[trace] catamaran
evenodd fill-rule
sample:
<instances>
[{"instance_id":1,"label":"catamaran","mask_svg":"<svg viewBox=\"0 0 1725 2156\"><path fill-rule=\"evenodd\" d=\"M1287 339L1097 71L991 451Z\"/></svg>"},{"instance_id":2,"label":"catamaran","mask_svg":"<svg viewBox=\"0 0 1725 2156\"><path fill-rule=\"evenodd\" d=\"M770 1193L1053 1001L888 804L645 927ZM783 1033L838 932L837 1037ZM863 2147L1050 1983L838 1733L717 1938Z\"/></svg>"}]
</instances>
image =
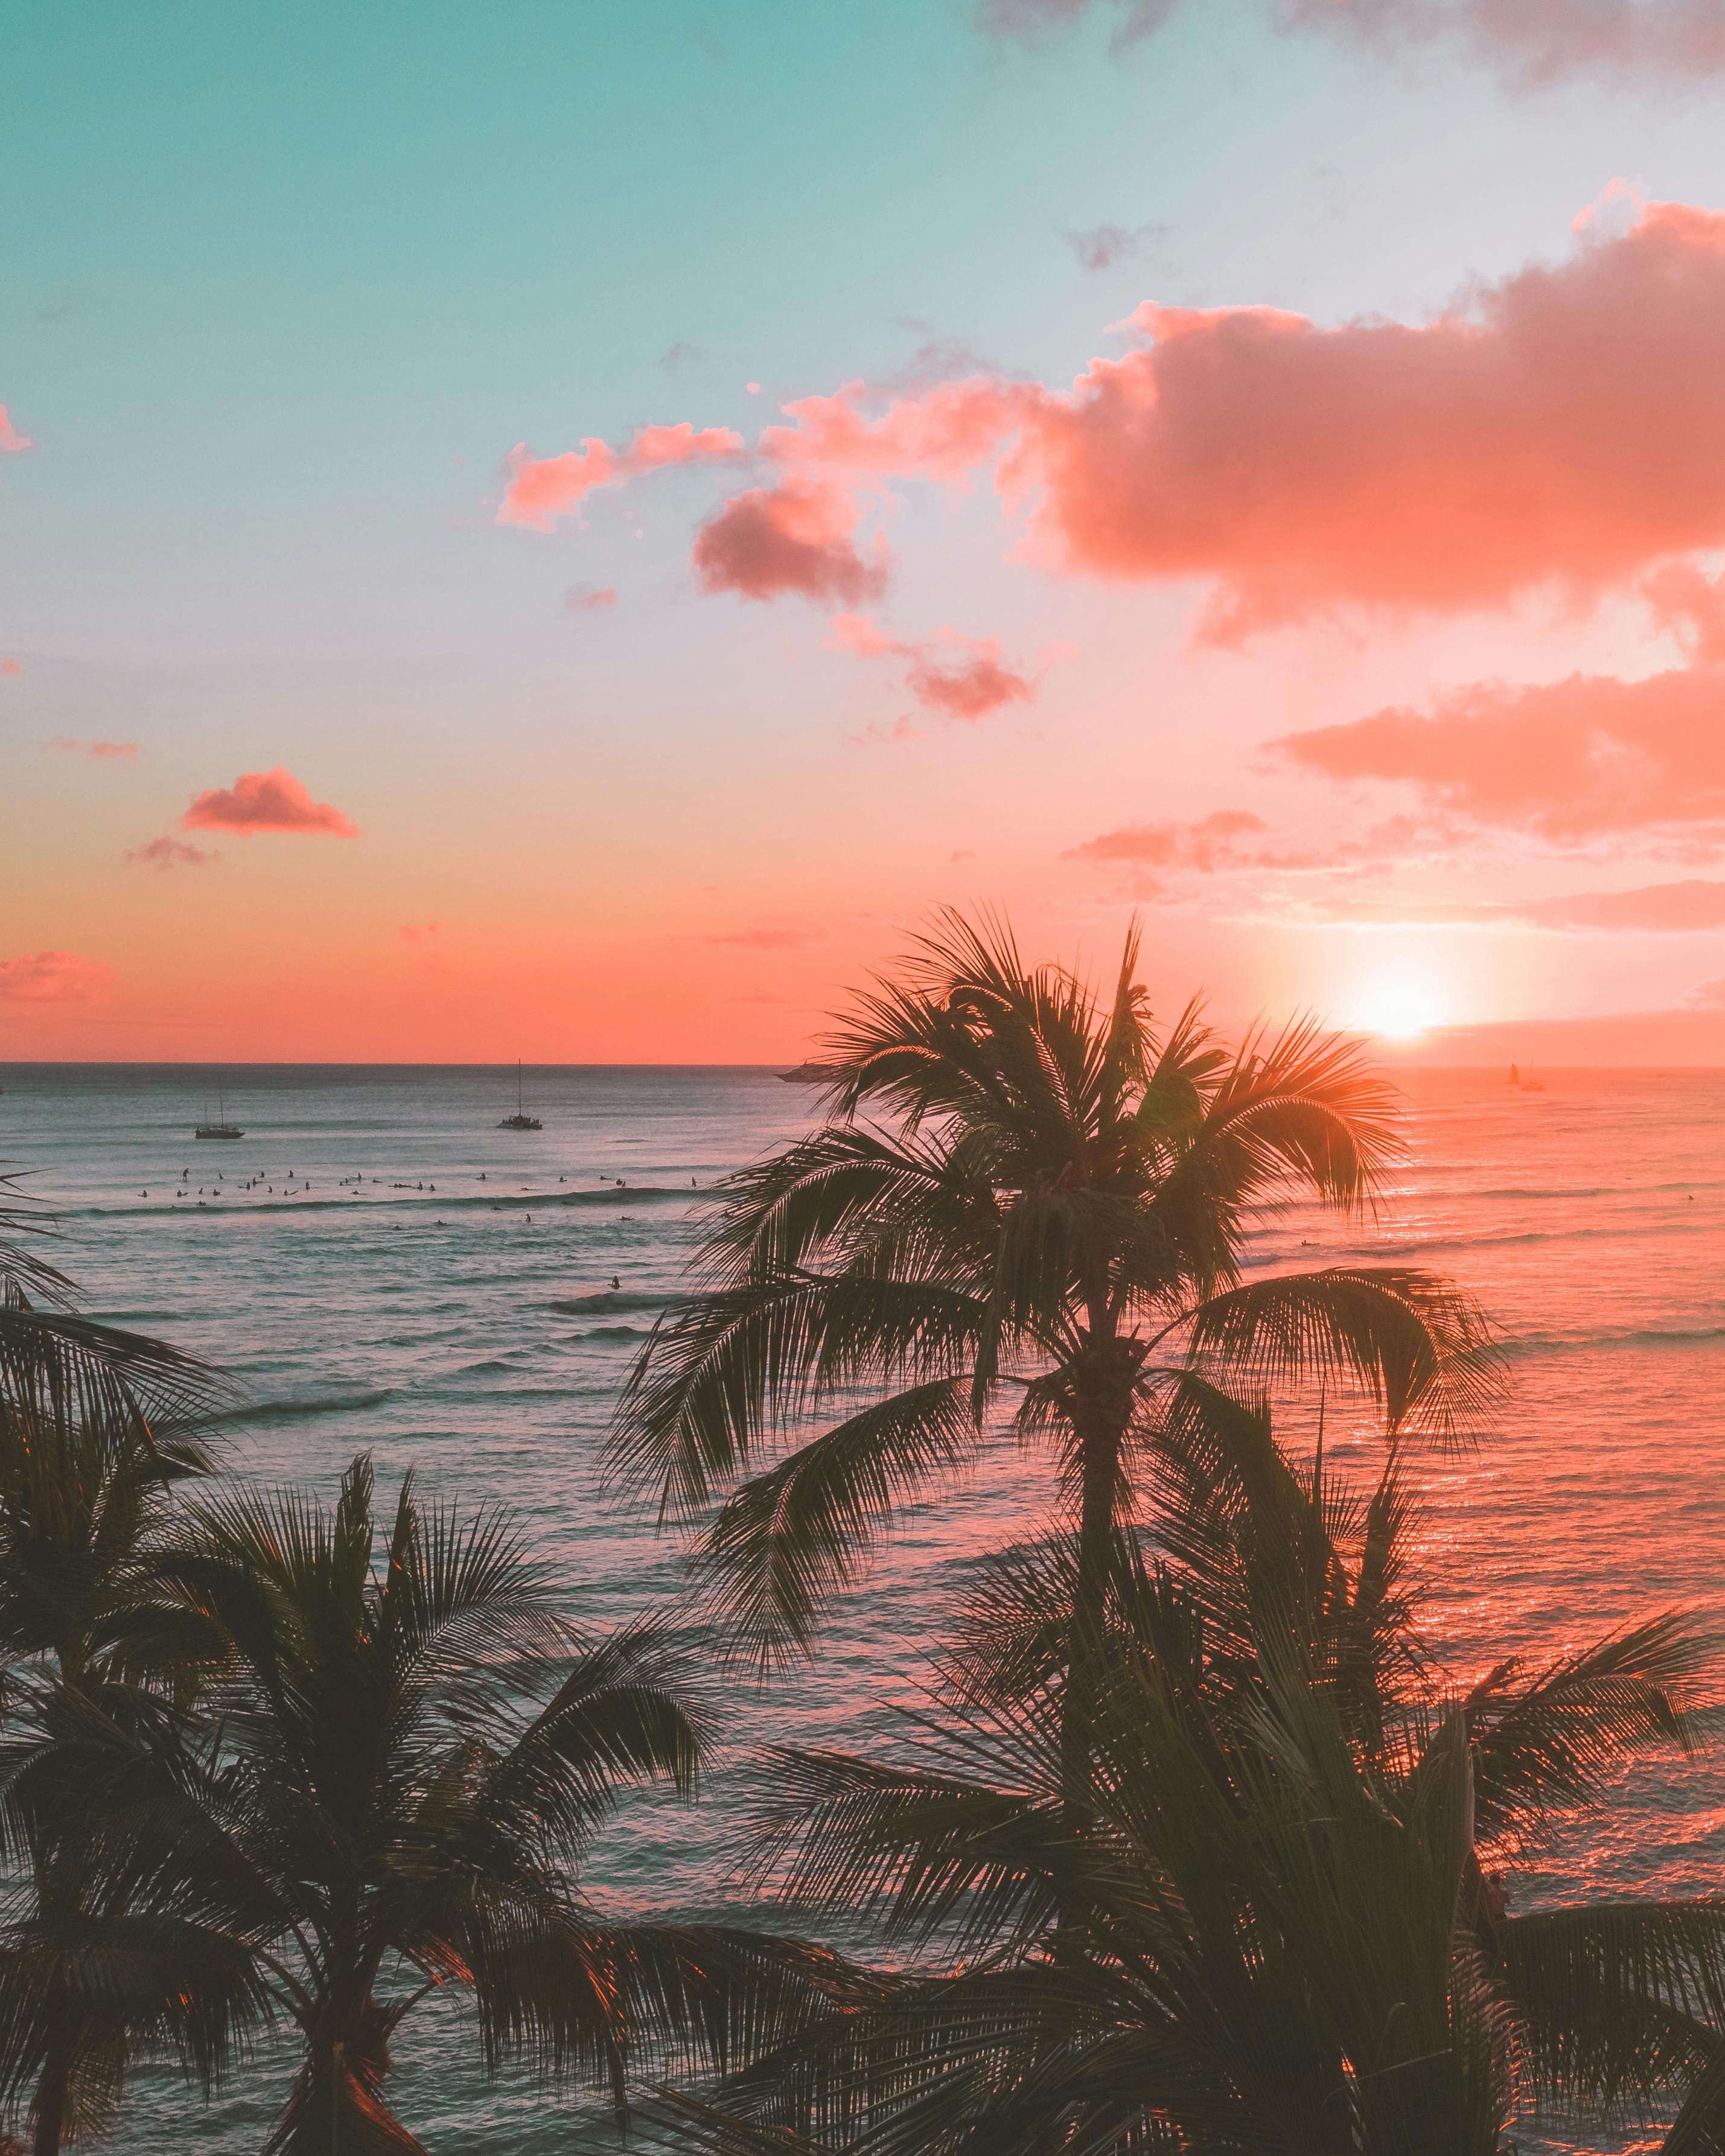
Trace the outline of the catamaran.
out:
<instances>
[{"instance_id":1,"label":"catamaran","mask_svg":"<svg viewBox=\"0 0 1725 2156\"><path fill-rule=\"evenodd\" d=\"M521 1064L518 1059L517 1073L517 1109L515 1114L502 1118L497 1127L516 1131L539 1131L543 1127L540 1120L525 1113L522 1097Z\"/></svg>"}]
</instances>

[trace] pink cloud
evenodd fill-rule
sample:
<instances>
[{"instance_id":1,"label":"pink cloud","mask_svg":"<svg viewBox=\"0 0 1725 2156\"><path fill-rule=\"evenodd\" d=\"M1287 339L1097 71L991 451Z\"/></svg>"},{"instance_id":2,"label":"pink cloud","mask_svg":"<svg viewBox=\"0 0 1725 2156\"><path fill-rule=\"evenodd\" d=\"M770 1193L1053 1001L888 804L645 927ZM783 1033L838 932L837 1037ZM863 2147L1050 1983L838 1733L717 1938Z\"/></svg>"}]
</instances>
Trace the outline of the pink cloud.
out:
<instances>
[{"instance_id":1,"label":"pink cloud","mask_svg":"<svg viewBox=\"0 0 1725 2156\"><path fill-rule=\"evenodd\" d=\"M23 666L18 659L12 657L0 659L0 675L14 675L21 674Z\"/></svg>"},{"instance_id":2,"label":"pink cloud","mask_svg":"<svg viewBox=\"0 0 1725 2156\"><path fill-rule=\"evenodd\" d=\"M36 447L33 440L19 431L13 424L8 408L4 403L0 403L0 454L21 454Z\"/></svg>"},{"instance_id":3,"label":"pink cloud","mask_svg":"<svg viewBox=\"0 0 1725 2156\"><path fill-rule=\"evenodd\" d=\"M1068 393L980 374L894 397L860 382L785 406L786 423L763 429L754 454L786 475L777 485L739 495L699 534L695 562L708 587L764 599L788 591L850 606L878 591L886 564L857 554L861 488L913 480L959 486L986 466L1006 507L1028 506L1033 549L1050 570L1122 582L1202 580L1213 587L1204 633L1216 642L1345 608L1446 612L1498 607L1544 588L1583 599L1725 539L1725 399L1717 395L1717 356L1725 346L1725 213L1651 203L1624 232L1584 234L1567 259L1465 290L1448 313L1425 325L1361 319L1329 327L1276 309L1141 307L1132 319L1140 347L1091 362ZM581 485L613 483L626 461L594 444L569 461Z\"/></svg>"},{"instance_id":4,"label":"pink cloud","mask_svg":"<svg viewBox=\"0 0 1725 2156\"><path fill-rule=\"evenodd\" d=\"M619 596L615 586L596 587L584 583L569 587L565 594L566 610L576 613L603 611L615 606Z\"/></svg>"},{"instance_id":5,"label":"pink cloud","mask_svg":"<svg viewBox=\"0 0 1725 2156\"><path fill-rule=\"evenodd\" d=\"M182 828L224 829L246 834L261 830L326 833L341 837L354 837L357 829L346 816L330 804L316 802L302 783L280 765L267 773L250 773L242 775L231 788L213 789L198 795L181 819Z\"/></svg>"},{"instance_id":6,"label":"pink cloud","mask_svg":"<svg viewBox=\"0 0 1725 2156\"><path fill-rule=\"evenodd\" d=\"M734 947L767 951L782 951L803 948L821 940L821 932L786 927L759 927L726 933L707 935L701 939L710 945Z\"/></svg>"},{"instance_id":7,"label":"pink cloud","mask_svg":"<svg viewBox=\"0 0 1725 2156\"><path fill-rule=\"evenodd\" d=\"M440 934L440 923L434 921L422 924L403 924L398 927L397 934L399 939L408 942L435 938Z\"/></svg>"},{"instance_id":8,"label":"pink cloud","mask_svg":"<svg viewBox=\"0 0 1725 2156\"><path fill-rule=\"evenodd\" d=\"M963 721L975 721L1014 702L1029 702L1035 694L1032 680L1002 663L995 640L981 641L967 639L961 639L970 648L965 656L947 660L926 654L916 660L906 675L906 684L916 700L926 708Z\"/></svg>"},{"instance_id":9,"label":"pink cloud","mask_svg":"<svg viewBox=\"0 0 1725 2156\"><path fill-rule=\"evenodd\" d=\"M828 647L866 659L898 659L906 662L905 686L923 708L953 718L973 721L1014 702L1032 701L1041 676L1031 677L1002 661L998 639L976 639L950 628L942 628L937 639L908 642L891 638L867 615L841 613L834 618L826 641Z\"/></svg>"},{"instance_id":10,"label":"pink cloud","mask_svg":"<svg viewBox=\"0 0 1725 2156\"><path fill-rule=\"evenodd\" d=\"M1524 88L1590 70L1699 77L1725 70L1725 13L1716 0L1281 0L1277 20L1287 31L1317 30L1391 51L1442 43L1455 44L1471 55L1497 64Z\"/></svg>"},{"instance_id":11,"label":"pink cloud","mask_svg":"<svg viewBox=\"0 0 1725 2156\"><path fill-rule=\"evenodd\" d=\"M1676 562L1658 570L1644 583L1641 592L1658 626L1672 634L1695 665L1725 666L1725 578L1710 578L1691 563Z\"/></svg>"},{"instance_id":12,"label":"pink cloud","mask_svg":"<svg viewBox=\"0 0 1725 2156\"><path fill-rule=\"evenodd\" d=\"M1524 830L1560 843L1725 819L1725 679L1705 670L1679 669L1634 681L1578 675L1553 684L1516 688L1499 683L1475 684L1443 695L1431 716L1393 707L1360 720L1284 737L1273 746L1294 763L1335 780L1406 782L1431 802L1483 825Z\"/></svg>"},{"instance_id":13,"label":"pink cloud","mask_svg":"<svg viewBox=\"0 0 1725 2156\"><path fill-rule=\"evenodd\" d=\"M624 448L615 450L599 438L583 438L580 451L535 460L521 444L511 454L511 472L495 521L550 531L558 517L575 514L588 493L674 465L735 461L745 453L742 437L732 429L721 428L696 429L691 422L638 428Z\"/></svg>"},{"instance_id":14,"label":"pink cloud","mask_svg":"<svg viewBox=\"0 0 1725 2156\"><path fill-rule=\"evenodd\" d=\"M698 573L709 592L733 591L743 598L762 601L790 593L826 603L854 605L885 591L890 561L884 542L877 542L872 562L860 555L850 531L858 514L856 505L841 487L822 481L787 480L771 489L751 490L732 499L699 532L692 557Z\"/></svg>"},{"instance_id":15,"label":"pink cloud","mask_svg":"<svg viewBox=\"0 0 1725 2156\"><path fill-rule=\"evenodd\" d=\"M1526 926L1568 932L1676 933L1714 931L1725 927L1725 882L1697 879L1614 892L1588 892L1502 902L1399 902L1342 898L1316 901L1307 909L1327 920L1380 925Z\"/></svg>"},{"instance_id":16,"label":"pink cloud","mask_svg":"<svg viewBox=\"0 0 1725 2156\"><path fill-rule=\"evenodd\" d=\"M1151 868L1190 868L1203 873L1257 863L1261 849L1242 849L1237 841L1267 830L1263 819L1250 812L1221 810L1196 822L1131 825L1109 831L1065 852L1061 859L1100 864L1125 864Z\"/></svg>"},{"instance_id":17,"label":"pink cloud","mask_svg":"<svg viewBox=\"0 0 1725 2156\"><path fill-rule=\"evenodd\" d=\"M139 753L136 743L100 741L83 742L67 737L51 737L49 745L60 751L103 761L135 760Z\"/></svg>"},{"instance_id":18,"label":"pink cloud","mask_svg":"<svg viewBox=\"0 0 1725 2156\"><path fill-rule=\"evenodd\" d=\"M125 858L129 863L151 866L162 873L177 867L200 868L220 858L219 853L163 835L126 852Z\"/></svg>"},{"instance_id":19,"label":"pink cloud","mask_svg":"<svg viewBox=\"0 0 1725 2156\"><path fill-rule=\"evenodd\" d=\"M1282 34L1318 33L1392 56L1445 46L1498 68L1517 86L1527 88L1589 71L1706 77L1725 69L1725 14L1717 0L1274 0L1262 10ZM1033 44L1097 12L1115 23L1113 45L1119 50L1160 28L1178 11L1183 0L983 0L977 13L981 28L994 35Z\"/></svg>"},{"instance_id":20,"label":"pink cloud","mask_svg":"<svg viewBox=\"0 0 1725 2156\"><path fill-rule=\"evenodd\" d=\"M0 961L0 1000L39 1003L85 1001L105 988L112 977L108 967L64 951L49 949Z\"/></svg>"}]
</instances>

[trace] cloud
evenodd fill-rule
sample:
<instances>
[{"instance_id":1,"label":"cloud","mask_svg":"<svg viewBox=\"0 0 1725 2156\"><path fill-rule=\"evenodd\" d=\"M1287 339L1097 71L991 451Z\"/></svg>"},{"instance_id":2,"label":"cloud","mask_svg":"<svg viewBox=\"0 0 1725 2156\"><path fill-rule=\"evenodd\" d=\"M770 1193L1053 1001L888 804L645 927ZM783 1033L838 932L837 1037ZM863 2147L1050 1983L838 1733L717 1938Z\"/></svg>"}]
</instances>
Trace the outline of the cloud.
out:
<instances>
[{"instance_id":1,"label":"cloud","mask_svg":"<svg viewBox=\"0 0 1725 2156\"><path fill-rule=\"evenodd\" d=\"M1641 74L1669 78L1707 77L1725 70L1725 9L1717 0L1268 0L1261 11L1283 35L1319 34L1369 51L1395 56L1427 49L1450 50L1492 66L1517 87L1527 89L1585 73ZM978 23L987 33L1031 44L1097 13L1114 23L1113 47L1120 50L1159 29L1177 13L1183 0L982 0Z\"/></svg>"},{"instance_id":2,"label":"cloud","mask_svg":"<svg viewBox=\"0 0 1725 2156\"><path fill-rule=\"evenodd\" d=\"M397 930L398 937L403 942L409 942L436 938L440 933L440 922L434 921L422 924L402 924Z\"/></svg>"},{"instance_id":3,"label":"cloud","mask_svg":"<svg viewBox=\"0 0 1725 2156\"><path fill-rule=\"evenodd\" d=\"M1064 236L1082 268L1092 273L1105 271L1120 263L1139 256L1168 237L1169 228L1165 224L1152 222L1129 228L1106 222L1082 231L1067 231Z\"/></svg>"},{"instance_id":4,"label":"cloud","mask_svg":"<svg viewBox=\"0 0 1725 2156\"><path fill-rule=\"evenodd\" d=\"M1642 593L1657 625L1674 636L1694 665L1725 666L1725 578L1710 578L1691 563L1672 563L1655 572L1642 585Z\"/></svg>"},{"instance_id":5,"label":"cloud","mask_svg":"<svg viewBox=\"0 0 1725 2156\"><path fill-rule=\"evenodd\" d=\"M1589 892L1501 902L1404 902L1341 898L1313 901L1306 910L1326 920L1370 925L1522 926L1566 932L1681 933L1713 931L1725 927L1725 882L1697 879L1615 892Z\"/></svg>"},{"instance_id":6,"label":"cloud","mask_svg":"<svg viewBox=\"0 0 1725 2156\"><path fill-rule=\"evenodd\" d=\"M1296 765L1335 780L1402 782L1414 786L1426 801L1486 826L1528 832L1557 843L1573 843L1725 820L1725 675L1702 669L1676 669L1633 681L1579 674L1553 684L1517 687L1487 681L1443 694L1430 716L1394 706L1354 721L1285 736L1271 746Z\"/></svg>"},{"instance_id":7,"label":"cloud","mask_svg":"<svg viewBox=\"0 0 1725 2156\"><path fill-rule=\"evenodd\" d=\"M971 722L1014 703L1033 701L1042 675L1030 676L1003 660L998 639L978 639L944 626L937 639L911 642L897 640L879 629L870 616L842 613L834 617L827 646L867 659L896 659L906 662L904 681L907 690L925 710Z\"/></svg>"},{"instance_id":8,"label":"cloud","mask_svg":"<svg viewBox=\"0 0 1725 2156\"><path fill-rule=\"evenodd\" d=\"M858 511L844 489L825 483L788 480L772 489L751 490L734 498L700 531L692 557L703 584L710 592L732 591L744 598L763 601L790 593L833 603L852 605L884 593L891 560L884 542L877 541L874 560L865 561L850 533Z\"/></svg>"},{"instance_id":9,"label":"cloud","mask_svg":"<svg viewBox=\"0 0 1725 2156\"><path fill-rule=\"evenodd\" d=\"M821 932L795 928L768 927L706 936L701 940L707 944L768 951L785 951L804 948L823 939Z\"/></svg>"},{"instance_id":10,"label":"cloud","mask_svg":"<svg viewBox=\"0 0 1725 2156\"><path fill-rule=\"evenodd\" d=\"M127 851L124 857L127 862L152 867L162 873L177 867L200 868L220 859L219 854L213 850L205 849L164 835Z\"/></svg>"},{"instance_id":11,"label":"cloud","mask_svg":"<svg viewBox=\"0 0 1725 2156\"><path fill-rule=\"evenodd\" d=\"M762 599L789 592L853 606L880 589L886 562L865 562L855 545L865 489L911 480L960 485L986 467L1009 513L1028 510L1031 552L1051 571L1127 583L1201 580L1213 588L1202 633L1216 643L1345 608L1451 613L1500 607L1540 590L1584 601L1725 539L1725 399L1717 393L1718 355L1725 347L1725 213L1651 203L1626 231L1583 233L1566 259L1466 290L1446 314L1424 324L1358 319L1328 327L1270 307L1139 308L1131 320L1137 348L1091 362L1069 392L982 373L896 397L861 381L784 406L786 424L764 429L752 454L783 475L777 485L738 495L699 534L696 564L707 586ZM545 526L588 490L649 467L639 435L624 453L589 441L582 454L520 467L505 517ZM712 440L718 462L741 454L738 437L689 424L655 431L684 447Z\"/></svg>"},{"instance_id":12,"label":"cloud","mask_svg":"<svg viewBox=\"0 0 1725 2156\"><path fill-rule=\"evenodd\" d=\"M22 664L16 657L7 657L0 660L0 675L17 675L22 673Z\"/></svg>"},{"instance_id":13,"label":"cloud","mask_svg":"<svg viewBox=\"0 0 1725 2156\"><path fill-rule=\"evenodd\" d=\"M661 365L673 370L686 366L698 364L705 357L702 348L687 341L680 339L672 343L661 357Z\"/></svg>"},{"instance_id":14,"label":"cloud","mask_svg":"<svg viewBox=\"0 0 1725 2156\"><path fill-rule=\"evenodd\" d=\"M1706 1008L1717 1008L1725 1005L1725 978L1717 978L1699 984L1686 999L1691 1005Z\"/></svg>"},{"instance_id":15,"label":"cloud","mask_svg":"<svg viewBox=\"0 0 1725 2156\"><path fill-rule=\"evenodd\" d=\"M60 751L103 761L135 760L139 753L136 743L100 741L82 742L69 737L51 737L48 745Z\"/></svg>"},{"instance_id":16,"label":"cloud","mask_svg":"<svg viewBox=\"0 0 1725 2156\"><path fill-rule=\"evenodd\" d=\"M33 439L18 430L11 418L8 407L0 403L0 454L20 454L35 448Z\"/></svg>"},{"instance_id":17,"label":"cloud","mask_svg":"<svg viewBox=\"0 0 1725 2156\"><path fill-rule=\"evenodd\" d=\"M536 461L520 443L511 454L511 472L495 521L551 531L558 517L575 514L585 496L594 489L615 485L649 472L681 465L737 461L745 452L742 436L726 428L696 429L689 422L639 428L624 449L614 449L599 438L583 438L580 450Z\"/></svg>"},{"instance_id":18,"label":"cloud","mask_svg":"<svg viewBox=\"0 0 1725 2156\"><path fill-rule=\"evenodd\" d=\"M1261 834L1268 829L1262 819L1250 812L1223 809L1194 823L1168 823L1124 826L1101 834L1062 854L1063 860L1101 864L1122 864L1155 868L1189 868L1208 874L1222 868L1254 865L1259 850L1242 850L1236 842L1245 835Z\"/></svg>"},{"instance_id":19,"label":"cloud","mask_svg":"<svg viewBox=\"0 0 1725 2156\"><path fill-rule=\"evenodd\" d=\"M978 10L978 24L988 35L1032 44L1081 21L1091 12L1091 0L982 0ZM1176 13L1183 0L1116 0L1106 11L1117 19L1112 44L1117 52L1153 33Z\"/></svg>"},{"instance_id":20,"label":"cloud","mask_svg":"<svg viewBox=\"0 0 1725 2156\"><path fill-rule=\"evenodd\" d=\"M86 1001L105 988L113 977L108 967L64 951L49 949L0 961L0 1000L36 1003Z\"/></svg>"},{"instance_id":21,"label":"cloud","mask_svg":"<svg viewBox=\"0 0 1725 2156\"><path fill-rule=\"evenodd\" d=\"M568 588L564 594L566 610L577 613L603 611L615 606L618 597L616 587L609 585L600 587L587 583L578 583Z\"/></svg>"},{"instance_id":22,"label":"cloud","mask_svg":"<svg viewBox=\"0 0 1725 2156\"><path fill-rule=\"evenodd\" d=\"M250 773L242 775L231 788L212 789L197 796L180 820L184 829L228 829L247 834L261 830L325 833L342 837L356 837L357 829L343 814L328 803L316 803L302 783L280 765L267 773Z\"/></svg>"},{"instance_id":23,"label":"cloud","mask_svg":"<svg viewBox=\"0 0 1725 2156\"><path fill-rule=\"evenodd\" d=\"M1615 77L1633 72L1671 77L1704 77L1725 70L1725 11L1717 0L1279 0L1278 26L1289 32L1318 31L1367 47L1394 51L1446 44L1500 68L1517 86L1529 87L1584 73L1603 72Z\"/></svg>"},{"instance_id":24,"label":"cloud","mask_svg":"<svg viewBox=\"0 0 1725 2156\"><path fill-rule=\"evenodd\" d=\"M1357 321L1329 329L1271 309L1183 310L1142 306L1132 318L1151 347L1091 366L1073 398L1041 412L1031 433L1032 470L1048 489L1047 520L1074 567L1117 578L1209 576L1219 581L1208 631L1218 641L1343 606L1449 611L1498 605L1548 584L1588 597L1666 557L1725 541L1725 406L1713 393L1717 354L1725 339L1725 217L1674 205L1651 205L1621 237L1585 241L1563 265L1530 268L1477 291L1429 326Z\"/></svg>"}]
</instances>

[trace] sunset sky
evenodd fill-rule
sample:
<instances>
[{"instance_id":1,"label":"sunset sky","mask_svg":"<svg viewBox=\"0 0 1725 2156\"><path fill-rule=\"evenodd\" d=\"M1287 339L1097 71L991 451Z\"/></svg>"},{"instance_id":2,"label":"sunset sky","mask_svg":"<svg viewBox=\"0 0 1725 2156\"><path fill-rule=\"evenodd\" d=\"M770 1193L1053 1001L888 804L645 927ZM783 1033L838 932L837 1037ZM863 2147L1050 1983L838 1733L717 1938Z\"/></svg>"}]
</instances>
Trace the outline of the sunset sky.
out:
<instances>
[{"instance_id":1,"label":"sunset sky","mask_svg":"<svg viewBox=\"0 0 1725 2156\"><path fill-rule=\"evenodd\" d=\"M14 12L0 77L0 1059L763 1061L800 1055L837 997L941 903L1004 906L1027 951L1106 965L1136 907L1159 1004L1203 989L1226 1021L1309 1008L1459 1060L1725 1061L1725 0L872 0L578 7L562 1L91 5Z\"/></svg>"}]
</instances>

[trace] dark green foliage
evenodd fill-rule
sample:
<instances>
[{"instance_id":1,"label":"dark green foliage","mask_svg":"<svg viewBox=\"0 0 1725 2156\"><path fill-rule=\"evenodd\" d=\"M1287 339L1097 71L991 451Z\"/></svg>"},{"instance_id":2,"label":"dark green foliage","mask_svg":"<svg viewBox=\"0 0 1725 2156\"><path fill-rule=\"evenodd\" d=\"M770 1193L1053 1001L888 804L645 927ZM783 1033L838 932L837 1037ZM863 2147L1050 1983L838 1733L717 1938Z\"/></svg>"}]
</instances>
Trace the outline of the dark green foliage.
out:
<instances>
[{"instance_id":1,"label":"dark green foliage","mask_svg":"<svg viewBox=\"0 0 1725 2156\"><path fill-rule=\"evenodd\" d=\"M1146 1534L1115 1539L1101 1635L1087 1645L1091 1773L1083 1808L1070 1803L1063 1700L1078 1564L1062 1537L984 1567L930 1706L889 1759L789 1750L772 1758L758 1830L785 1891L803 1910L876 1924L893 1965L778 2054L731 2078L716 2105L681 2097L661 2114L674 2139L720 2156L1495 2156L1512 2120L1531 2107L1609 2124L1667 2113L1695 2090L1670 2148L1708 2150L1724 2115L1725 1901L1631 1902L1510 1913L1495 1867L1605 1799L1609 1776L1648 1747L1693 1743L1703 1645L1682 1620L1662 1617L1540 1669L1507 1661L1470 1688L1446 1684L1418 1629L1408 1553L1414 1512L1398 1458L1358 1496L1282 1454L1265 1417L1189 1380L1164 1421L1134 1433L1151 1503Z\"/></svg>"}]
</instances>

